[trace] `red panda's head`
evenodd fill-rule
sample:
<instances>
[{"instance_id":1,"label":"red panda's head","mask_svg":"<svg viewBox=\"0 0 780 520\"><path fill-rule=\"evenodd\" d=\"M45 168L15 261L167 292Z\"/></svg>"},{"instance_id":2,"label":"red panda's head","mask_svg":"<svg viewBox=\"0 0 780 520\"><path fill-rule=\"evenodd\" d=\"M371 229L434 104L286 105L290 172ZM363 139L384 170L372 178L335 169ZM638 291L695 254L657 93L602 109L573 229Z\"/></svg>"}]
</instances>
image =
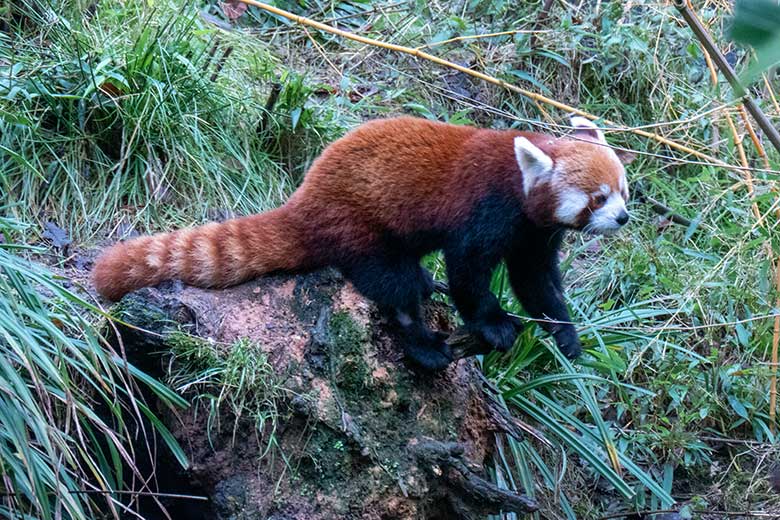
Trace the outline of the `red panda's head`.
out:
<instances>
[{"instance_id":1,"label":"red panda's head","mask_svg":"<svg viewBox=\"0 0 780 520\"><path fill-rule=\"evenodd\" d=\"M514 142L515 156L522 172L523 191L532 217L541 222L567 227L597 234L613 234L629 221L629 216L626 207L629 195L624 165L633 159L629 156L620 157L607 143L601 130L592 122L582 117L572 117L571 123L575 130L573 139L557 139L536 145L524 137L515 137Z\"/></svg>"}]
</instances>

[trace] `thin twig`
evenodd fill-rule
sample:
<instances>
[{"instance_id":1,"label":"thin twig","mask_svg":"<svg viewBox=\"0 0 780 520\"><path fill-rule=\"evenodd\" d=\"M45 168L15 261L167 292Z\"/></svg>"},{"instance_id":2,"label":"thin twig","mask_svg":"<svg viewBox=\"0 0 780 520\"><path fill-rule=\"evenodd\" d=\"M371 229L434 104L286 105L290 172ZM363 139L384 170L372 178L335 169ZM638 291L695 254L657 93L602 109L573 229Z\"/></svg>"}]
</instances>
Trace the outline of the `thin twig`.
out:
<instances>
[{"instance_id":1,"label":"thin twig","mask_svg":"<svg viewBox=\"0 0 780 520\"><path fill-rule=\"evenodd\" d=\"M780 518L780 513L771 513L760 511L729 511L717 510L697 509L692 512L703 514L733 517L742 517L765 518L772 518L776 519Z\"/></svg>"},{"instance_id":2,"label":"thin twig","mask_svg":"<svg viewBox=\"0 0 780 520\"><path fill-rule=\"evenodd\" d=\"M222 69L230 55L231 55L233 51L233 47L229 45L224 51L219 60L213 73L210 78L211 83L212 82L216 81L217 78Z\"/></svg>"},{"instance_id":3,"label":"thin twig","mask_svg":"<svg viewBox=\"0 0 780 520\"><path fill-rule=\"evenodd\" d=\"M737 106L746 129L758 153L762 160L764 167L769 168L770 166L768 157L764 147L757 135L749 119L745 108L743 104Z\"/></svg>"},{"instance_id":4,"label":"thin twig","mask_svg":"<svg viewBox=\"0 0 780 520\"><path fill-rule=\"evenodd\" d=\"M397 73L424 84L431 89L438 90L447 97L478 110L482 110L510 120L520 122L552 132L559 132L574 128L568 125L525 118L446 89L440 86L421 79L405 71L387 64L381 64ZM688 124L717 111L723 110L738 102L724 104L686 119L680 119L667 122L656 123L630 127L624 126L617 128L606 129L605 133L625 132L631 133L637 130L667 126ZM629 152L646 157L682 164L702 166L722 167L721 164L680 158L665 154L627 148L613 145L609 146L616 150ZM749 171L756 173L765 173L780 176L780 170L747 166L733 165L727 165L730 170L737 172ZM729 188L730 191L735 191L743 185L745 181L740 181Z\"/></svg>"},{"instance_id":5,"label":"thin twig","mask_svg":"<svg viewBox=\"0 0 780 520\"><path fill-rule=\"evenodd\" d=\"M326 53L320 44L312 37L310 32L304 27L303 30L305 34L315 48L326 63L331 67L338 77L342 77L343 73L328 57Z\"/></svg>"},{"instance_id":6,"label":"thin twig","mask_svg":"<svg viewBox=\"0 0 780 520\"><path fill-rule=\"evenodd\" d=\"M743 139L740 135L731 115L727 113L726 115L726 119L733 137L735 147L736 147L742 166L745 167L750 166L743 145ZM751 200L751 210L754 216L757 220L760 219L760 211L754 198L755 194L754 188L753 177L749 171L745 171L743 177L748 191L748 195Z\"/></svg>"},{"instance_id":7,"label":"thin twig","mask_svg":"<svg viewBox=\"0 0 780 520\"><path fill-rule=\"evenodd\" d=\"M262 116L257 128L257 133L262 134L269 129L271 113L272 113L282 89L282 85L278 82L274 82L271 87L271 91L264 107Z\"/></svg>"},{"instance_id":8,"label":"thin twig","mask_svg":"<svg viewBox=\"0 0 780 520\"><path fill-rule=\"evenodd\" d=\"M675 513L679 511L672 509L665 509L667 510L643 511L638 512L632 511L628 511L616 513L600 517L599 520L608 520L618 518L630 517L635 518L640 518L644 516L649 516L670 513Z\"/></svg>"},{"instance_id":9,"label":"thin twig","mask_svg":"<svg viewBox=\"0 0 780 520\"><path fill-rule=\"evenodd\" d=\"M780 316L776 316L774 320L773 327L772 350L771 354L772 366L772 374L770 382L770 426L773 433L775 428L776 418L777 392L778 349L780 342ZM780 257L775 262L774 266L776 299L776 306L780 306Z\"/></svg>"},{"instance_id":10,"label":"thin twig","mask_svg":"<svg viewBox=\"0 0 780 520\"><path fill-rule=\"evenodd\" d=\"M687 227L691 227L692 221L676 213L670 208L657 201L649 196L645 196L644 199L650 206L654 212L666 218L672 222Z\"/></svg>"},{"instance_id":11,"label":"thin twig","mask_svg":"<svg viewBox=\"0 0 780 520\"><path fill-rule=\"evenodd\" d=\"M756 441L745 439L725 438L713 436L701 436L697 438L702 441L709 442L716 442L726 444L747 446L751 446L764 447L771 446L771 444L764 442Z\"/></svg>"},{"instance_id":12,"label":"thin twig","mask_svg":"<svg viewBox=\"0 0 780 520\"><path fill-rule=\"evenodd\" d=\"M688 227L691 225L692 221L674 212L675 211L651 197L645 194L643 190L637 188L635 191L636 199L642 202L649 204L652 210L656 213L666 218L671 222Z\"/></svg>"},{"instance_id":13,"label":"thin twig","mask_svg":"<svg viewBox=\"0 0 780 520\"><path fill-rule=\"evenodd\" d=\"M535 22L533 27L534 27L535 32L540 30L540 29L545 23L549 16L550 11L554 0L545 0L538 14ZM533 50L536 46L536 34L532 34L529 43L529 47Z\"/></svg>"},{"instance_id":14,"label":"thin twig","mask_svg":"<svg viewBox=\"0 0 780 520\"><path fill-rule=\"evenodd\" d=\"M776 318L780 313L772 313L754 316L744 319L703 325L677 326L666 324L660 327L644 327L612 325L603 325L596 323L586 323L570 321L546 319L535 318L509 313L512 316L528 322L555 324L573 325L583 330L588 329L603 330L626 331L660 332L677 331L689 332L699 330L712 329L724 327L732 327L738 324L742 324Z\"/></svg>"},{"instance_id":15,"label":"thin twig","mask_svg":"<svg viewBox=\"0 0 780 520\"><path fill-rule=\"evenodd\" d=\"M780 103L779 103L769 80L766 74L763 74L763 80L766 88L774 107L776 114L780 116Z\"/></svg>"}]
</instances>

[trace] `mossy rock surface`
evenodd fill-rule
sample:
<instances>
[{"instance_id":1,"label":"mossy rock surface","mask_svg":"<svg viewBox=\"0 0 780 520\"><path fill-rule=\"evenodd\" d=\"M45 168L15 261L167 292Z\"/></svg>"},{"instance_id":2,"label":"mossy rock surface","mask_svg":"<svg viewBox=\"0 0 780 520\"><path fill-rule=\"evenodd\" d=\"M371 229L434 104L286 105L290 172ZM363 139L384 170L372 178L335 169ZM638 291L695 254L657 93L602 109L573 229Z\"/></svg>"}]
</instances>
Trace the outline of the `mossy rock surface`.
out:
<instances>
[{"instance_id":1,"label":"mossy rock surface","mask_svg":"<svg viewBox=\"0 0 780 520\"><path fill-rule=\"evenodd\" d=\"M158 334L140 341L135 331L129 336L149 352L173 351L175 356L162 356L167 371L175 371L183 352L196 352L201 365L228 355L235 344L254 349L270 366L267 384L283 402L274 410L273 428L258 429L257 420L221 410L218 417L199 406L168 414L168 426L193 462L187 474L209 494L214 519L264 518L317 520L339 518L392 519L424 519L469 517L467 506L459 499L450 500L436 464L420 458L418 447L434 442L458 446L458 457L478 472L491 453L494 425L473 360L460 360L440 375L420 374L407 368L396 345L393 327L380 318L374 307L331 269L295 276L270 276L226 290L203 290L174 283L134 292L117 305L122 317ZM453 328L448 307L430 303L427 310L439 327Z\"/></svg>"}]
</instances>

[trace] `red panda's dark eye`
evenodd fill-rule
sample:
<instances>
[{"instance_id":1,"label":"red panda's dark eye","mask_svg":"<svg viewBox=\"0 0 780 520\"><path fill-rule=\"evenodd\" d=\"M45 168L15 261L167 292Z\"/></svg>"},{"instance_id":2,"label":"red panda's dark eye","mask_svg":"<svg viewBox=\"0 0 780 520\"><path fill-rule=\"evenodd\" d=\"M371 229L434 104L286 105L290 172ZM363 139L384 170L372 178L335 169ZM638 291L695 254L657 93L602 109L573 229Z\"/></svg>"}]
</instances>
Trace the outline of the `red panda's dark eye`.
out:
<instances>
[{"instance_id":1,"label":"red panda's dark eye","mask_svg":"<svg viewBox=\"0 0 780 520\"><path fill-rule=\"evenodd\" d=\"M607 199L607 197L603 194L599 194L595 195L593 200L594 204L596 207L600 207L604 205Z\"/></svg>"}]
</instances>

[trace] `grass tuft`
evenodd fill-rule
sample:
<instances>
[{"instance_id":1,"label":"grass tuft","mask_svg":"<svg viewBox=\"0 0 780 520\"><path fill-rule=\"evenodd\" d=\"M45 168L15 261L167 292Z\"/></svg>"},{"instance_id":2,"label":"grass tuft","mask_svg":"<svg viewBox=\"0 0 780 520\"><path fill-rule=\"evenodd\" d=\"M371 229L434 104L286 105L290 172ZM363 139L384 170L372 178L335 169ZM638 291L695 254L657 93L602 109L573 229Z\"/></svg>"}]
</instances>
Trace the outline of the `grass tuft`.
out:
<instances>
[{"instance_id":1,"label":"grass tuft","mask_svg":"<svg viewBox=\"0 0 780 520\"><path fill-rule=\"evenodd\" d=\"M80 316L95 308L64 287L53 274L19 258L9 244L0 244L0 473L4 488L0 503L0 515L9 518L94 518L106 512L118 517L128 504L127 495L115 494L130 489L134 480L140 476L135 467L135 439L142 424L151 424L185 466L186 458L170 435L139 396L139 386L146 386L161 402L170 406L184 406L185 402L164 386L129 364L107 345L93 325ZM7 240L24 227L9 220L0 221L0 230ZM142 437L151 434L141 429Z\"/></svg>"}]
</instances>

